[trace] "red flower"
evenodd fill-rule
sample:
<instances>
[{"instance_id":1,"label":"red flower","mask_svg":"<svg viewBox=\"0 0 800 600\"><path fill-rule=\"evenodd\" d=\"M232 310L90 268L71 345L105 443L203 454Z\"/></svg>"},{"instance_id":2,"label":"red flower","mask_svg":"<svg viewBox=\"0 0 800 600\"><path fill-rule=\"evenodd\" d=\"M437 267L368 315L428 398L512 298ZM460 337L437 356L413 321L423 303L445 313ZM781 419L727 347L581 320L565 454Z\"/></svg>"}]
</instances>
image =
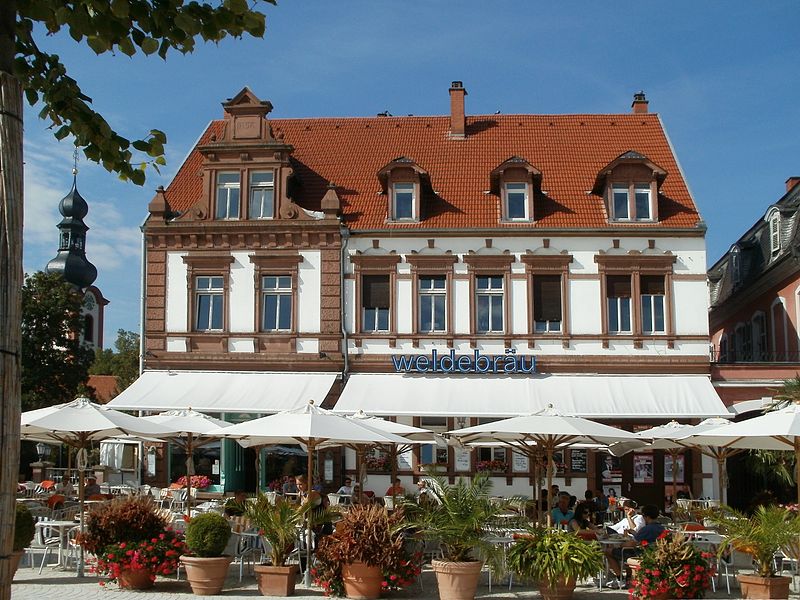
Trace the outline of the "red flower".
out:
<instances>
[{"instance_id":1,"label":"red flower","mask_svg":"<svg viewBox=\"0 0 800 600\"><path fill-rule=\"evenodd\" d=\"M643 540L641 543L642 548L643 547L646 547L648 544L647 540Z\"/></svg>"}]
</instances>

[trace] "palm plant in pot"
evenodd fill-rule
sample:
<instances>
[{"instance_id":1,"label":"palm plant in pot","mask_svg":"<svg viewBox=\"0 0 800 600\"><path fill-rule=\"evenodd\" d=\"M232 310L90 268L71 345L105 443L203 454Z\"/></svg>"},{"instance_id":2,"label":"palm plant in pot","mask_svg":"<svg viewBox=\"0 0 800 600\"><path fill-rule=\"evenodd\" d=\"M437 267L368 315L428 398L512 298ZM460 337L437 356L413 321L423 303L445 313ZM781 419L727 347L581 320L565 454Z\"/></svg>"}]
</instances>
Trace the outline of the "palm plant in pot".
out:
<instances>
[{"instance_id":1,"label":"palm plant in pot","mask_svg":"<svg viewBox=\"0 0 800 600\"><path fill-rule=\"evenodd\" d=\"M737 574L744 598L788 598L791 578L777 576L773 557L781 548L795 543L800 535L800 515L779 506L759 506L751 517L727 507L724 511L709 518L725 536L718 550L722 553L731 548L751 555L756 572L752 575Z\"/></svg>"},{"instance_id":2,"label":"palm plant in pot","mask_svg":"<svg viewBox=\"0 0 800 600\"><path fill-rule=\"evenodd\" d=\"M515 542L508 551L507 560L508 568L522 577L538 583L540 592L545 600L566 600L572 597L577 581L596 575L603 569L603 555L599 544L594 541L587 541L570 532L553 530L543 527L533 527L525 534L518 536Z\"/></svg>"},{"instance_id":3,"label":"palm plant in pot","mask_svg":"<svg viewBox=\"0 0 800 600\"><path fill-rule=\"evenodd\" d=\"M478 475L470 480L459 479L457 483L450 485L442 478L430 476L427 480L427 492L419 501L409 500L402 503L411 524L428 542L437 543L441 550L441 559L432 561L432 567L436 575L441 600L468 600L474 598L480 573L484 562L488 560L493 569L498 566L499 549L486 538L492 525L497 523L500 514L507 511L517 499L513 498L497 501L490 499L491 482L486 475Z\"/></svg>"},{"instance_id":4,"label":"palm plant in pot","mask_svg":"<svg viewBox=\"0 0 800 600\"><path fill-rule=\"evenodd\" d=\"M273 504L264 493L259 493L258 497L244 506L244 514L257 529L270 548L271 565L257 565L255 569L259 590L263 596L290 596L294 594L298 565L286 565L289 556L294 549L299 527L303 525L305 511L296 505L278 497Z\"/></svg>"},{"instance_id":5,"label":"palm plant in pot","mask_svg":"<svg viewBox=\"0 0 800 600\"><path fill-rule=\"evenodd\" d=\"M188 554L181 556L180 560L186 571L187 578L192 588L193 593L197 595L214 595L220 593L228 573L229 566L233 559L231 555L223 555L231 534L231 528L228 522L223 516L216 513L205 513L194 517L189 521L186 532L186 546L188 550Z\"/></svg>"}]
</instances>

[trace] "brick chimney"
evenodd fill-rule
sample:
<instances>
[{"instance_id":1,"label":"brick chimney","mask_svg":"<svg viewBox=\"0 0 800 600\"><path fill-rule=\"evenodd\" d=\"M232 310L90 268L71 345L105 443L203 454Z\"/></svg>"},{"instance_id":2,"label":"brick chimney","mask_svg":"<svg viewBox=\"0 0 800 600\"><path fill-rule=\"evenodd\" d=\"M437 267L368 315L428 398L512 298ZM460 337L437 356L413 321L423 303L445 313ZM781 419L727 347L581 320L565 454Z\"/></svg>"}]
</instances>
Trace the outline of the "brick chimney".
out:
<instances>
[{"instance_id":1,"label":"brick chimney","mask_svg":"<svg viewBox=\"0 0 800 600\"><path fill-rule=\"evenodd\" d=\"M467 93L461 81L453 81L449 90L450 98L450 121L451 119L450 134L450 138L465 138L465 97Z\"/></svg>"},{"instance_id":2,"label":"brick chimney","mask_svg":"<svg viewBox=\"0 0 800 600\"><path fill-rule=\"evenodd\" d=\"M800 176L792 176L786 180L786 193L790 192L793 188L799 184L800 184Z\"/></svg>"},{"instance_id":3,"label":"brick chimney","mask_svg":"<svg viewBox=\"0 0 800 600\"><path fill-rule=\"evenodd\" d=\"M635 93L633 101L631 106L633 113L648 113L648 106L649 102L646 98L644 91L640 91L639 93Z\"/></svg>"}]
</instances>

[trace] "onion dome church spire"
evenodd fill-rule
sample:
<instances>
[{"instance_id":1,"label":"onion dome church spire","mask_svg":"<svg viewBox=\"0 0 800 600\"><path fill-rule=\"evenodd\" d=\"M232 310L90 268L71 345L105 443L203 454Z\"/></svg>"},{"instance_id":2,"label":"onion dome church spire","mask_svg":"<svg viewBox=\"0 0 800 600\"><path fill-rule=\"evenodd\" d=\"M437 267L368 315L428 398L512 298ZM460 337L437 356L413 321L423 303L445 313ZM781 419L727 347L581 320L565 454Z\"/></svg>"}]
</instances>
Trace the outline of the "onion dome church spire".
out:
<instances>
[{"instance_id":1,"label":"onion dome church spire","mask_svg":"<svg viewBox=\"0 0 800 600\"><path fill-rule=\"evenodd\" d=\"M55 258L49 261L45 269L45 273L60 273L66 281L83 290L89 287L97 277L97 268L87 260L85 252L86 244L86 233L89 229L83 221L88 212L88 205L77 189L77 164L73 170L73 184L69 193L60 201L59 211L63 217L62 221L57 226L60 232L58 252Z\"/></svg>"}]
</instances>

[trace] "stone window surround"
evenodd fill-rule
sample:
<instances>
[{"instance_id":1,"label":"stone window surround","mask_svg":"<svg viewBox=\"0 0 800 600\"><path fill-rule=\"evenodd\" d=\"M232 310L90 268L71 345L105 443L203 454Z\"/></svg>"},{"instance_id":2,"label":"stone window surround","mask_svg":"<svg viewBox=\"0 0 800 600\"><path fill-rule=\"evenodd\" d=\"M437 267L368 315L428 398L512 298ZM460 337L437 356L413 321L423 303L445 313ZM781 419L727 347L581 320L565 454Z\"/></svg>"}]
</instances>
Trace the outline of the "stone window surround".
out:
<instances>
[{"instance_id":1,"label":"stone window surround","mask_svg":"<svg viewBox=\"0 0 800 600\"><path fill-rule=\"evenodd\" d=\"M405 257L406 262L411 265L412 295L412 342L414 347L418 347L420 339L446 339L448 344L452 346L454 342L454 323L453 266L458 260L457 255L447 254L410 254ZM419 327L419 278L423 276L442 276L446 277L446 330L442 332L420 332Z\"/></svg>"},{"instance_id":2,"label":"stone window surround","mask_svg":"<svg viewBox=\"0 0 800 600\"><path fill-rule=\"evenodd\" d=\"M187 332L202 334L208 333L213 334L227 333L229 329L229 319L230 265L235 261L230 253L191 253L181 257L187 268L187 287L189 306L188 314ZM195 330L196 320L195 283L197 276L218 276L223 278L223 326L222 331L203 332Z\"/></svg>"},{"instance_id":3,"label":"stone window surround","mask_svg":"<svg viewBox=\"0 0 800 600\"><path fill-rule=\"evenodd\" d=\"M297 336L297 323L299 303L298 284L298 276L299 264L304 261L302 255L295 251L281 251L273 250L268 252L260 252L250 255L250 261L254 266L254 289L255 311L254 331L260 335L272 337ZM261 278L268 275L291 276L292 304L291 326L289 330L271 331L262 330L262 291Z\"/></svg>"},{"instance_id":4,"label":"stone window surround","mask_svg":"<svg viewBox=\"0 0 800 600\"><path fill-rule=\"evenodd\" d=\"M356 309L354 317L354 334L352 338L357 346L360 346L362 338L389 339L391 348L395 346L397 338L397 301L396 297L397 265L401 260L401 256L397 254L375 255L367 255L357 254L350 257L350 261L353 266L355 282L354 305ZM367 332L362 331L362 275L388 275L390 300L389 331Z\"/></svg>"},{"instance_id":5,"label":"stone window surround","mask_svg":"<svg viewBox=\"0 0 800 600\"><path fill-rule=\"evenodd\" d=\"M536 255L531 253L521 255L521 260L525 265L527 284L528 304L527 302L528 323L529 347L533 346L536 337L562 339L562 346L568 349L570 333L570 314L569 309L570 305L569 288L569 266L573 261L573 255L565 253L548 255ZM561 275L561 296L562 318L560 332L536 332L534 323L533 288L535 275Z\"/></svg>"},{"instance_id":6,"label":"stone window surround","mask_svg":"<svg viewBox=\"0 0 800 600\"><path fill-rule=\"evenodd\" d=\"M642 348L644 339L667 339L669 349L673 347L676 336L673 314L674 296L672 281L673 277L673 266L677 257L671 254L651 255L635 253L620 255L597 254L594 259L598 267L601 288L600 292L601 308L602 340L603 347L608 348L610 339L632 339L636 348ZM626 275L631 277L632 333L610 334L608 327L608 315L606 277L610 275ZM665 333L646 334L642 333L642 321L640 296L640 279L641 275L660 275L664 277L665 299Z\"/></svg>"},{"instance_id":7,"label":"stone window surround","mask_svg":"<svg viewBox=\"0 0 800 600\"><path fill-rule=\"evenodd\" d=\"M515 260L515 256L509 253L487 255L469 254L463 256L463 262L468 264L470 303L470 333L469 337L471 345L476 346L478 338L485 339L499 338L504 339L507 348L511 345L511 325L510 321L511 313L510 305L511 285L511 265ZM498 276L502 276L504 288L503 309L503 323L504 327L502 332L477 333L477 305L476 301L477 283L477 276Z\"/></svg>"}]
</instances>

